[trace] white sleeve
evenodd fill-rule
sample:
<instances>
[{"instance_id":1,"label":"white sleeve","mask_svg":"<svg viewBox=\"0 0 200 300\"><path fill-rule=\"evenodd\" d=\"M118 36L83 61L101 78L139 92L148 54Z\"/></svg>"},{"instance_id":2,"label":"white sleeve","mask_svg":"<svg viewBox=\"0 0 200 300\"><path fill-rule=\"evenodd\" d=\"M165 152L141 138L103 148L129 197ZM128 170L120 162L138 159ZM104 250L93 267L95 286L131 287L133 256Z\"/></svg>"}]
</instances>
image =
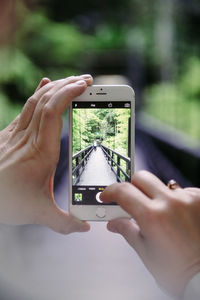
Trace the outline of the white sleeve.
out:
<instances>
[{"instance_id":1,"label":"white sleeve","mask_svg":"<svg viewBox=\"0 0 200 300\"><path fill-rule=\"evenodd\" d=\"M184 295L183 300L199 300L200 298L200 273L197 274L191 279L186 287Z\"/></svg>"}]
</instances>

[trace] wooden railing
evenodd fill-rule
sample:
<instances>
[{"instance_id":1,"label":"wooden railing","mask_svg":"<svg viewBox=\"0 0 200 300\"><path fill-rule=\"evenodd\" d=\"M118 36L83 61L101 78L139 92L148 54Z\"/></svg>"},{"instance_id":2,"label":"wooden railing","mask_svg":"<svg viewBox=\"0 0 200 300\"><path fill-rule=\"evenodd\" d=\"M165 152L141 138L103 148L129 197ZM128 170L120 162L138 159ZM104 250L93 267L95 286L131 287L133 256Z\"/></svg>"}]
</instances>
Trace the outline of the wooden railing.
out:
<instances>
[{"instance_id":1,"label":"wooden railing","mask_svg":"<svg viewBox=\"0 0 200 300\"><path fill-rule=\"evenodd\" d=\"M130 181L130 180L131 161L129 157L126 157L118 153L110 148L101 145L101 147L105 155L109 165L110 165L112 170L115 174L118 182L126 181ZM124 166L122 166L122 161L124 162ZM124 167L125 165L125 170L123 169Z\"/></svg>"},{"instance_id":2,"label":"wooden railing","mask_svg":"<svg viewBox=\"0 0 200 300\"><path fill-rule=\"evenodd\" d=\"M72 160L72 164L73 166L72 171L73 185L76 185L79 181L81 175L84 170L84 168L86 164L93 149L93 146L89 146L84 149L80 151L74 155L73 154Z\"/></svg>"}]
</instances>

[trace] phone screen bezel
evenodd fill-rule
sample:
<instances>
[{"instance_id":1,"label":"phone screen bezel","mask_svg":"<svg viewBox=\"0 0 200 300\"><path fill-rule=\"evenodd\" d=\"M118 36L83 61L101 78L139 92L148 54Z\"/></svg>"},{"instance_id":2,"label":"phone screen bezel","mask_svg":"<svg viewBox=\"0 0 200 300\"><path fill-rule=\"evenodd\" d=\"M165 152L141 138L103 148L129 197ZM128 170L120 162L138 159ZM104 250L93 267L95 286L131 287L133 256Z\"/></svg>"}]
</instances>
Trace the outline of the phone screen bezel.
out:
<instances>
[{"instance_id":1,"label":"phone screen bezel","mask_svg":"<svg viewBox=\"0 0 200 300\"><path fill-rule=\"evenodd\" d=\"M72 103L82 101L87 102L102 102L106 101L117 102L122 102L131 101L131 176L134 172L134 143L135 138L134 134L135 114L135 103L134 92L132 88L128 86L124 85L108 86L100 85L102 86L94 86L88 87L84 93L81 96L74 99ZM110 220L119 217L131 217L117 205L99 205L106 208L106 217L99 219L96 215L96 211L99 206L97 205L76 205L72 204L72 105L71 103L69 110L69 177L68 184L69 182L68 191L69 209L72 214L82 220L101 221Z\"/></svg>"}]
</instances>

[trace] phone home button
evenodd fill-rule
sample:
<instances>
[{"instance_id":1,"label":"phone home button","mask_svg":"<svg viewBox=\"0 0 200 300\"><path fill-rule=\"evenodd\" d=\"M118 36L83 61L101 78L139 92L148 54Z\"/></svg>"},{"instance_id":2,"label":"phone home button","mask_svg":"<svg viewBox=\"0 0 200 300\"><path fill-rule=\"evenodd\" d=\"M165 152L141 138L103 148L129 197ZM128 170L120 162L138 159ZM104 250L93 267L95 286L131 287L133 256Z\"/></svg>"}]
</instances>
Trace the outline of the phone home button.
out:
<instances>
[{"instance_id":1,"label":"phone home button","mask_svg":"<svg viewBox=\"0 0 200 300\"><path fill-rule=\"evenodd\" d=\"M106 212L105 208L101 207L97 208L96 212L96 216L100 218L104 218L106 216Z\"/></svg>"}]
</instances>

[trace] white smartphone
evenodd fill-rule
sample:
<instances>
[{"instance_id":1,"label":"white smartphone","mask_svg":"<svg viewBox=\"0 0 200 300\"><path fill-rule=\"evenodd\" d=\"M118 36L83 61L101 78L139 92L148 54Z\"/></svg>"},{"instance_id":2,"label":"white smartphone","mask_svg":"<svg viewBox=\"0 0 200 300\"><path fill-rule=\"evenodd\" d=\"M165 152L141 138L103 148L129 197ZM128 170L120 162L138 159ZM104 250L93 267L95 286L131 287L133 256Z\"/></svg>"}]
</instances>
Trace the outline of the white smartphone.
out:
<instances>
[{"instance_id":1,"label":"white smartphone","mask_svg":"<svg viewBox=\"0 0 200 300\"><path fill-rule=\"evenodd\" d=\"M134 170L134 144L135 104L134 91L130 86L122 85L111 86L107 85L95 86L96 85L87 88L85 92L79 97L73 100L69 112L69 209L72 214L81 220L104 221L120 217L130 217L122 208L115 203L103 204L99 197L101 193L108 185L119 182L130 181Z\"/></svg>"}]
</instances>

